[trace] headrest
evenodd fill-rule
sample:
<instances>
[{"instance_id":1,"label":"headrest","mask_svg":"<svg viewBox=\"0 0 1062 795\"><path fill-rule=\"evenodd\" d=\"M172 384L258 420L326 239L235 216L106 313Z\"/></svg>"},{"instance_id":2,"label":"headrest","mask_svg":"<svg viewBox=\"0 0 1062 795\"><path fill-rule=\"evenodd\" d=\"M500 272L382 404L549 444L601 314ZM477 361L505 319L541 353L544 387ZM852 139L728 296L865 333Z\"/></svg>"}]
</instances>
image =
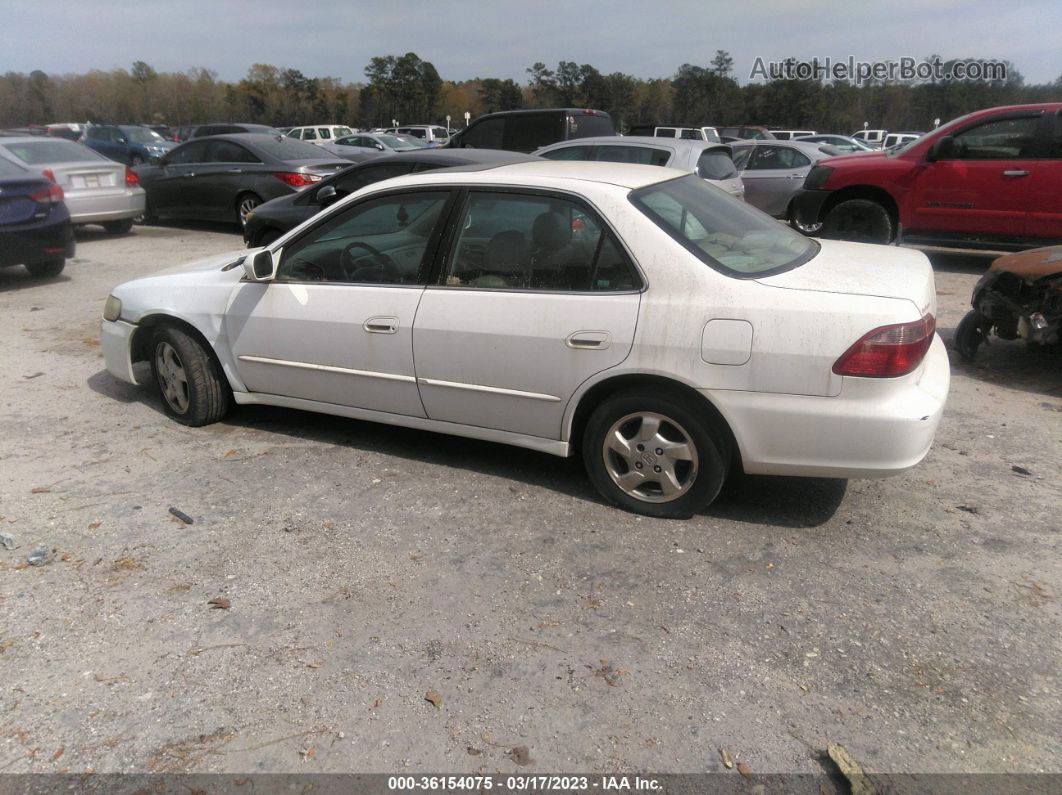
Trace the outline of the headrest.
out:
<instances>
[{"instance_id":1,"label":"headrest","mask_svg":"<svg viewBox=\"0 0 1062 795\"><path fill-rule=\"evenodd\" d=\"M535 246L549 250L559 249L570 243L572 235L571 225L564 216L555 212L547 212L538 216L534 221L532 233Z\"/></svg>"}]
</instances>

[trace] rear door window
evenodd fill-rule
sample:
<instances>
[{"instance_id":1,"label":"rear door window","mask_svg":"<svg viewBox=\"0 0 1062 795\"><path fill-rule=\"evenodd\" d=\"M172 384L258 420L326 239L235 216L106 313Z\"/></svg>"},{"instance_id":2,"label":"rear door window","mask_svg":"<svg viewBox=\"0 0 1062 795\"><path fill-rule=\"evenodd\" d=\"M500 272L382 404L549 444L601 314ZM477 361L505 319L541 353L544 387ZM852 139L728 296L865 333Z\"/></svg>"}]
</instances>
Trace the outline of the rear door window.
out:
<instances>
[{"instance_id":1,"label":"rear door window","mask_svg":"<svg viewBox=\"0 0 1062 795\"><path fill-rule=\"evenodd\" d=\"M592 147L588 145L580 145L576 146L566 146L548 152L542 153L542 157L553 160L583 161L592 159Z\"/></svg>"},{"instance_id":2,"label":"rear door window","mask_svg":"<svg viewBox=\"0 0 1062 795\"><path fill-rule=\"evenodd\" d=\"M599 161L664 166L670 161L672 154L669 150L646 146L620 145L600 145L596 148L595 159Z\"/></svg>"},{"instance_id":3,"label":"rear door window","mask_svg":"<svg viewBox=\"0 0 1062 795\"><path fill-rule=\"evenodd\" d=\"M261 163L259 159L244 147L234 142L222 140L218 141L211 141L207 149L206 158L208 162L231 163Z\"/></svg>"},{"instance_id":4,"label":"rear door window","mask_svg":"<svg viewBox=\"0 0 1062 795\"><path fill-rule=\"evenodd\" d=\"M755 153L747 167L748 170L763 170L800 168L810 165L810 159L798 151L787 147L766 145L757 147Z\"/></svg>"},{"instance_id":5,"label":"rear door window","mask_svg":"<svg viewBox=\"0 0 1062 795\"><path fill-rule=\"evenodd\" d=\"M195 141L181 146L171 151L165 158L167 164L176 165L206 162L207 148L211 142L203 140L204 141Z\"/></svg>"},{"instance_id":6,"label":"rear door window","mask_svg":"<svg viewBox=\"0 0 1062 795\"><path fill-rule=\"evenodd\" d=\"M331 139L331 133L330 129L326 127L321 127L323 128L318 128L318 132L321 139Z\"/></svg>"},{"instance_id":7,"label":"rear door window","mask_svg":"<svg viewBox=\"0 0 1062 795\"><path fill-rule=\"evenodd\" d=\"M317 140L317 135L316 131L311 128L306 128L303 132L302 140Z\"/></svg>"}]
</instances>

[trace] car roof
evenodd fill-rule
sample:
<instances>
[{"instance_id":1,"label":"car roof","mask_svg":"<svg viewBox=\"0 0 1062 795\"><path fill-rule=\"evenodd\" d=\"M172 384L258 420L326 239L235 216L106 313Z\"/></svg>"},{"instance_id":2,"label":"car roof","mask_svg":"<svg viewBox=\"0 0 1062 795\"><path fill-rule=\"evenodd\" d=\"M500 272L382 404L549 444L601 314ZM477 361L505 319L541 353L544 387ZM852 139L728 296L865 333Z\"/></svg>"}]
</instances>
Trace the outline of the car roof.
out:
<instances>
[{"instance_id":1,"label":"car roof","mask_svg":"<svg viewBox=\"0 0 1062 795\"><path fill-rule=\"evenodd\" d=\"M503 163L491 168L472 171L475 175L485 175L476 181L491 182L501 177L504 182L522 183L526 180L545 183L555 180L575 180L612 185L632 190L680 177L689 176L688 172L664 167L635 164L624 164L595 161L556 161L542 159L529 162ZM425 184L448 183L454 180L443 171L428 171L396 178L405 183Z\"/></svg>"},{"instance_id":2,"label":"car roof","mask_svg":"<svg viewBox=\"0 0 1062 795\"><path fill-rule=\"evenodd\" d=\"M424 148L378 155L355 165L358 167L390 163L400 163L411 159L427 163L437 163L441 166L457 166L483 164L498 164L520 162L535 162L544 160L537 156L503 150L485 149L436 149Z\"/></svg>"},{"instance_id":3,"label":"car roof","mask_svg":"<svg viewBox=\"0 0 1062 795\"><path fill-rule=\"evenodd\" d=\"M569 148L573 146L586 144L599 145L634 145L651 146L659 148L666 148L676 151L692 149L699 150L714 148L730 149L730 144L714 141L706 141L702 139L685 139L654 136L598 136L594 137L577 138L541 147L538 151L542 151Z\"/></svg>"}]
</instances>

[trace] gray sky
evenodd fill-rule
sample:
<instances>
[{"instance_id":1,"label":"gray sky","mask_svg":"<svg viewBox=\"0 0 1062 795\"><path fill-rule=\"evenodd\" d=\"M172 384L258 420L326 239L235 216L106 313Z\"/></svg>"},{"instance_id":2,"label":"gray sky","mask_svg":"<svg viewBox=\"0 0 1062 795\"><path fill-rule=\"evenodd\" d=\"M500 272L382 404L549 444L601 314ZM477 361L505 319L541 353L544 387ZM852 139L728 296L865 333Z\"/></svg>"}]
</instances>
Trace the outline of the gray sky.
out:
<instances>
[{"instance_id":1,"label":"gray sky","mask_svg":"<svg viewBox=\"0 0 1062 795\"><path fill-rule=\"evenodd\" d=\"M811 0L712 3L707 0L638 1L622 0L347 0L339 2L294 0L3 0L0 33L0 72L41 70L54 74L125 67L140 58L161 71L182 71L197 65L215 70L223 80L239 79L255 61L299 69L309 76L333 76L359 82L370 56L414 52L435 65L444 80L491 76L526 81L525 68L539 60L554 68L561 59L592 64L603 72L622 71L642 78L670 76L684 62L706 66L718 48L729 50L735 60L735 75L744 83L757 56L770 60L832 56L872 61L937 53L946 58L983 57L1011 60L1029 83L1049 82L1062 75L1062 3L1056 0L1002 3L996 0L879 0L875 2Z\"/></svg>"}]
</instances>

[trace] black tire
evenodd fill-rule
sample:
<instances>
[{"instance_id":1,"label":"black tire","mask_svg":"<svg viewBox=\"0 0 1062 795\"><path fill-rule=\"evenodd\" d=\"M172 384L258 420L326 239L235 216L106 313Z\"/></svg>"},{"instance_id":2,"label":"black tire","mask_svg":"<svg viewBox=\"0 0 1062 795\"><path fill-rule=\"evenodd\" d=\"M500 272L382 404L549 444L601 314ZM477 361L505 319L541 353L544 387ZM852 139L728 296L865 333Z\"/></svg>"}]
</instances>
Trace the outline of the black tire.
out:
<instances>
[{"instance_id":1,"label":"black tire","mask_svg":"<svg viewBox=\"0 0 1062 795\"><path fill-rule=\"evenodd\" d=\"M971 310L965 315L956 328L953 340L953 346L963 360L967 362L973 362L976 356L977 350L985 339L985 330L987 326L987 319L976 310Z\"/></svg>"},{"instance_id":2,"label":"black tire","mask_svg":"<svg viewBox=\"0 0 1062 795\"><path fill-rule=\"evenodd\" d=\"M703 410L693 407L684 399L666 394L653 395L643 391L628 391L610 397L592 412L583 435L582 451L585 469L596 488L609 501L635 513L660 518L688 518L711 503L719 493L727 474L726 439L704 417ZM694 453L692 460L676 462L661 454L661 448L637 449L638 435L643 427L643 415L659 417L659 429L653 439L663 439L672 445L684 438ZM664 473L659 481L654 480L650 468L661 473L659 464L670 467L682 489L671 498L663 492ZM632 431L628 448L634 461L633 466L620 454L604 445L614 432L625 436ZM644 479L633 489L620 487L613 474L624 468L619 477L627 474Z\"/></svg>"},{"instance_id":3,"label":"black tire","mask_svg":"<svg viewBox=\"0 0 1062 795\"><path fill-rule=\"evenodd\" d=\"M830 239L882 244L889 244L893 239L895 230L891 216L885 207L876 201L865 199L851 199L841 202L830 210L823 221L820 237Z\"/></svg>"},{"instance_id":4,"label":"black tire","mask_svg":"<svg viewBox=\"0 0 1062 795\"><path fill-rule=\"evenodd\" d=\"M269 245L279 238L283 234L281 231L274 229L266 229L257 234L256 247L264 247Z\"/></svg>"},{"instance_id":5,"label":"black tire","mask_svg":"<svg viewBox=\"0 0 1062 795\"><path fill-rule=\"evenodd\" d=\"M182 330L171 326L163 326L153 334L150 349L150 359L153 376L162 396L164 409L170 417L185 425L196 427L217 422L225 416L231 403L231 389L216 359L194 338ZM179 386L180 381L167 366L172 366L171 352L183 375L183 387Z\"/></svg>"},{"instance_id":6,"label":"black tire","mask_svg":"<svg viewBox=\"0 0 1062 795\"><path fill-rule=\"evenodd\" d=\"M125 219L120 221L108 222L103 224L105 231L111 234L126 234L130 232L133 226L133 219Z\"/></svg>"},{"instance_id":7,"label":"black tire","mask_svg":"<svg viewBox=\"0 0 1062 795\"><path fill-rule=\"evenodd\" d=\"M262 204L261 198L255 194L249 193L244 193L237 197L234 208L236 221L242 228L245 224L244 214L251 211L256 207Z\"/></svg>"},{"instance_id":8,"label":"black tire","mask_svg":"<svg viewBox=\"0 0 1062 795\"><path fill-rule=\"evenodd\" d=\"M26 269L32 276L39 278L53 278L57 276L64 270L65 264L65 259L59 257L58 259L28 263L24 264Z\"/></svg>"}]
</instances>

